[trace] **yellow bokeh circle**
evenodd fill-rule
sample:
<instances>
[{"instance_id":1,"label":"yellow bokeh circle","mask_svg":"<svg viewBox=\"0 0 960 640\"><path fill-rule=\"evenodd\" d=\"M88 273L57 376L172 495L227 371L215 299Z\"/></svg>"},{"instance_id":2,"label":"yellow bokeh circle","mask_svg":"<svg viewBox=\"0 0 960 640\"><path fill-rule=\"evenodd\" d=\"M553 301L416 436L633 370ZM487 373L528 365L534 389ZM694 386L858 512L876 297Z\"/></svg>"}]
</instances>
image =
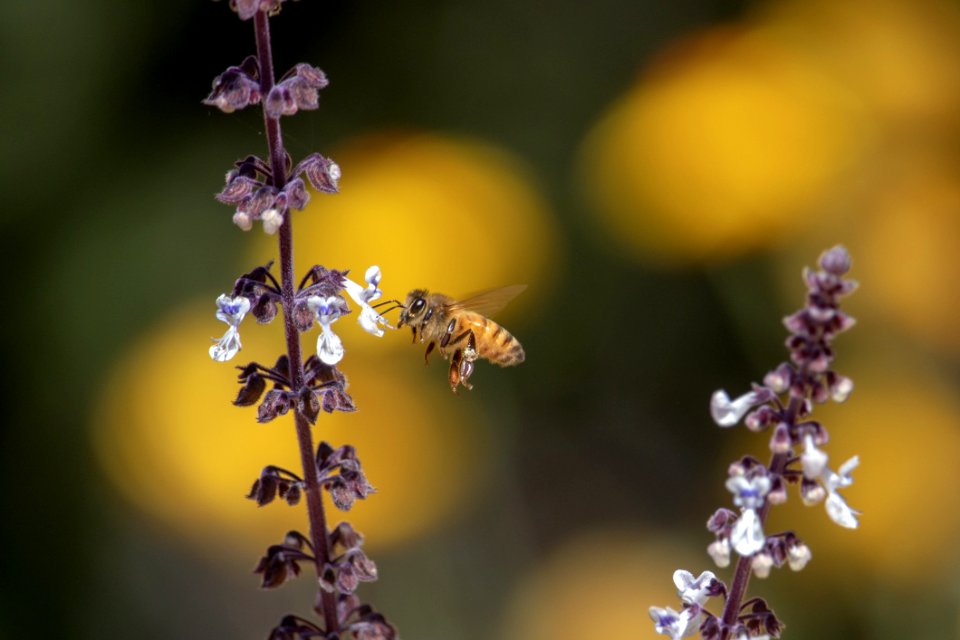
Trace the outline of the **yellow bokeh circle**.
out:
<instances>
[{"instance_id":1,"label":"yellow bokeh circle","mask_svg":"<svg viewBox=\"0 0 960 640\"><path fill-rule=\"evenodd\" d=\"M857 117L857 103L806 59L794 53L762 30L713 30L682 43L652 66L638 84L614 105L589 135L581 157L587 196L602 221L628 250L648 258L669 263L726 258L769 244L810 222L817 203L856 159L863 143L863 129Z\"/></svg>"},{"instance_id":2,"label":"yellow bokeh circle","mask_svg":"<svg viewBox=\"0 0 960 640\"><path fill-rule=\"evenodd\" d=\"M233 365L256 361L272 364L283 343L280 322L262 328L249 319L240 326L244 349L228 365L212 362L203 339L226 326L214 320L212 303L181 310L146 335L114 366L93 419L95 449L107 475L128 499L177 531L216 547L231 546L249 554L260 552L265 544L278 542L287 529L307 530L305 507L278 502L261 508L244 496L263 467L272 463L303 475L292 418L289 414L267 424L257 424L255 407L238 408L230 404L239 387ZM372 354L364 355L347 343L347 355L341 367L350 382L349 390L360 410L354 413L321 414L312 434L335 445L354 444L369 479L379 491L346 513L338 511L327 500L329 525L348 518L375 549L400 543L435 528L454 515L475 483L484 442L476 422L456 405L441 374L433 368L421 376ZM314 336L308 333L303 339L305 353L310 353Z\"/></svg>"},{"instance_id":3,"label":"yellow bokeh circle","mask_svg":"<svg viewBox=\"0 0 960 640\"><path fill-rule=\"evenodd\" d=\"M948 348L955 354L960 353L960 297L957 292L960 281L960 174L955 167L950 171L922 162L912 167L899 179L879 189L870 216L866 216L859 239L853 245L858 250L857 277L867 284L862 293L866 301L875 304L900 326L923 341Z\"/></svg>"},{"instance_id":4,"label":"yellow bokeh circle","mask_svg":"<svg viewBox=\"0 0 960 640\"><path fill-rule=\"evenodd\" d=\"M519 582L510 598L501 635L502 640L603 640L613 638L659 638L647 613L648 606L679 608L672 576L678 566L686 566L697 575L700 567L707 568L708 560L702 550L681 541L670 542L652 537L642 531L614 530L598 530L580 534L563 544Z\"/></svg>"},{"instance_id":5,"label":"yellow bokeh circle","mask_svg":"<svg viewBox=\"0 0 960 640\"><path fill-rule=\"evenodd\" d=\"M330 268L349 269L359 279L370 264L381 266L385 298L401 298L413 288L425 288L459 297L481 290L522 283L531 286L511 307L532 309L556 280L558 234L554 218L525 166L508 152L479 141L431 134L387 133L353 139L330 152L343 171L339 195L313 194L305 211L293 213L296 254L299 270L318 263ZM254 259L263 262L276 256L276 239L260 234Z\"/></svg>"}]
</instances>

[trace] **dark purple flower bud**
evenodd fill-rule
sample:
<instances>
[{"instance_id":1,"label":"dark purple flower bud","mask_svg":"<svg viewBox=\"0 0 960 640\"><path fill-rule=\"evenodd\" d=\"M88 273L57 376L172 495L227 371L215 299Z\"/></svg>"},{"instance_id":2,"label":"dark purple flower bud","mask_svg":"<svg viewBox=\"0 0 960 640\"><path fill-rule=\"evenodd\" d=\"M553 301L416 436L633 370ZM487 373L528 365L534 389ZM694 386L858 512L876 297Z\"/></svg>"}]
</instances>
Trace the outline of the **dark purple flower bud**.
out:
<instances>
[{"instance_id":1,"label":"dark purple flower bud","mask_svg":"<svg viewBox=\"0 0 960 640\"><path fill-rule=\"evenodd\" d=\"M329 479L325 484L329 492L334 505L339 509L343 511L349 511L352 507L356 499L356 494L347 484L342 477L337 476Z\"/></svg>"},{"instance_id":2,"label":"dark purple flower bud","mask_svg":"<svg viewBox=\"0 0 960 640\"><path fill-rule=\"evenodd\" d=\"M315 424L321 408L320 400L316 392L309 387L305 386L299 391L297 402L297 411L302 415L308 419L311 424Z\"/></svg>"},{"instance_id":3,"label":"dark purple flower bud","mask_svg":"<svg viewBox=\"0 0 960 640\"><path fill-rule=\"evenodd\" d=\"M361 551L357 550L350 557L350 563L354 573L358 580L365 582L377 581L378 575L376 564Z\"/></svg>"},{"instance_id":4,"label":"dark purple flower bud","mask_svg":"<svg viewBox=\"0 0 960 640\"><path fill-rule=\"evenodd\" d=\"M306 205L309 199L309 194L301 178L297 177L288 182L283 191L286 197L286 203L289 208L293 209L302 210Z\"/></svg>"},{"instance_id":5,"label":"dark purple flower bud","mask_svg":"<svg viewBox=\"0 0 960 640\"><path fill-rule=\"evenodd\" d=\"M346 551L360 548L363 543L363 537L360 533L355 531L349 522L342 522L330 533L330 542L332 547L339 547Z\"/></svg>"},{"instance_id":6,"label":"dark purple flower bud","mask_svg":"<svg viewBox=\"0 0 960 640\"><path fill-rule=\"evenodd\" d=\"M263 11L273 15L279 11L282 0L230 0L230 8L238 13L241 20L247 20L255 16L258 11Z\"/></svg>"},{"instance_id":7,"label":"dark purple flower bud","mask_svg":"<svg viewBox=\"0 0 960 640\"><path fill-rule=\"evenodd\" d=\"M284 495L282 496L291 507L299 503L302 493L301 485L298 483L291 483L287 485L284 485L288 487Z\"/></svg>"},{"instance_id":8,"label":"dark purple flower bud","mask_svg":"<svg viewBox=\"0 0 960 640\"><path fill-rule=\"evenodd\" d=\"M313 310L309 309L306 299L295 301L293 315L294 323L298 331L302 333L310 330L313 326L316 316Z\"/></svg>"},{"instance_id":9,"label":"dark purple flower bud","mask_svg":"<svg viewBox=\"0 0 960 640\"><path fill-rule=\"evenodd\" d=\"M266 382L260 374L254 373L246 377L246 381L239 391L237 397L232 403L236 406L249 406L257 402L265 390Z\"/></svg>"},{"instance_id":10,"label":"dark purple flower bud","mask_svg":"<svg viewBox=\"0 0 960 640\"><path fill-rule=\"evenodd\" d=\"M329 564L328 563L318 577L318 582L321 589L327 592L332 593L336 592L337 573L336 568Z\"/></svg>"},{"instance_id":11,"label":"dark purple flower bud","mask_svg":"<svg viewBox=\"0 0 960 640\"><path fill-rule=\"evenodd\" d=\"M724 508L720 508L711 516L707 523L707 529L713 533L719 533L728 527L737 520L738 516L732 510Z\"/></svg>"},{"instance_id":12,"label":"dark purple flower bud","mask_svg":"<svg viewBox=\"0 0 960 640\"><path fill-rule=\"evenodd\" d=\"M281 354L278 358L273 367L274 372L288 380L290 379L290 372L289 359L286 354Z\"/></svg>"},{"instance_id":13,"label":"dark purple flower bud","mask_svg":"<svg viewBox=\"0 0 960 640\"><path fill-rule=\"evenodd\" d=\"M822 253L819 259L819 266L825 271L835 276L841 276L845 274L850 270L852 262L849 254L845 247L838 245Z\"/></svg>"},{"instance_id":14,"label":"dark purple flower bud","mask_svg":"<svg viewBox=\"0 0 960 640\"><path fill-rule=\"evenodd\" d=\"M262 293L250 311L260 324L268 324L275 318L278 312L277 305L273 295Z\"/></svg>"},{"instance_id":15,"label":"dark purple flower bud","mask_svg":"<svg viewBox=\"0 0 960 640\"><path fill-rule=\"evenodd\" d=\"M286 414L290 407L290 400L286 392L275 388L268 392L258 408L258 422L263 423L271 421L280 415Z\"/></svg>"},{"instance_id":16,"label":"dark purple flower bud","mask_svg":"<svg viewBox=\"0 0 960 640\"><path fill-rule=\"evenodd\" d=\"M303 551L305 546L309 546L304 536L296 532L289 532L286 537L283 544L270 546L255 568L254 573L261 574L261 587L266 588L276 588L288 580L299 575L300 571L299 561L314 560L313 556Z\"/></svg>"},{"instance_id":17,"label":"dark purple flower bud","mask_svg":"<svg viewBox=\"0 0 960 640\"><path fill-rule=\"evenodd\" d=\"M313 188L321 192L334 194L339 192L338 184L341 174L340 167L332 160L315 152L300 162L295 172L298 176L302 171Z\"/></svg>"},{"instance_id":18,"label":"dark purple flower bud","mask_svg":"<svg viewBox=\"0 0 960 640\"><path fill-rule=\"evenodd\" d=\"M337 569L337 575L336 584L339 591L346 593L354 593L359 585L359 578L353 569L349 564L342 564Z\"/></svg>"},{"instance_id":19,"label":"dark purple flower bud","mask_svg":"<svg viewBox=\"0 0 960 640\"><path fill-rule=\"evenodd\" d=\"M327 462L334 455L335 451L330 444L325 441L321 441L317 447L316 462L319 470L322 471L328 467Z\"/></svg>"},{"instance_id":20,"label":"dark purple flower bud","mask_svg":"<svg viewBox=\"0 0 960 640\"><path fill-rule=\"evenodd\" d=\"M265 186L258 189L248 198L241 203L239 208L248 213L254 216L258 216L268 209L273 208L278 195L277 190L273 187Z\"/></svg>"},{"instance_id":21,"label":"dark purple flower bud","mask_svg":"<svg viewBox=\"0 0 960 640\"><path fill-rule=\"evenodd\" d=\"M257 502L258 506L263 506L273 501L276 497L278 490L278 480L276 475L269 474L265 472L254 483L250 492L246 497Z\"/></svg>"},{"instance_id":22,"label":"dark purple flower bud","mask_svg":"<svg viewBox=\"0 0 960 640\"><path fill-rule=\"evenodd\" d=\"M787 453L791 448L793 443L790 434L788 424L780 422L774 430L770 443L770 448L773 453L778 454Z\"/></svg>"},{"instance_id":23,"label":"dark purple flower bud","mask_svg":"<svg viewBox=\"0 0 960 640\"><path fill-rule=\"evenodd\" d=\"M324 89L329 85L329 81L326 75L321 69L312 66L306 63L299 63L288 74L296 75L306 84L315 89L320 90Z\"/></svg>"},{"instance_id":24,"label":"dark purple flower bud","mask_svg":"<svg viewBox=\"0 0 960 640\"><path fill-rule=\"evenodd\" d=\"M264 112L271 118L278 118L282 116L287 116L295 114L297 110L297 103L290 91L289 86L281 83L272 87L264 101Z\"/></svg>"},{"instance_id":25,"label":"dark purple flower bud","mask_svg":"<svg viewBox=\"0 0 960 640\"><path fill-rule=\"evenodd\" d=\"M203 103L217 108L226 113L230 113L234 111L259 102L261 98L256 59L250 56L239 66L231 66L214 79L212 91Z\"/></svg>"},{"instance_id":26,"label":"dark purple flower bud","mask_svg":"<svg viewBox=\"0 0 960 640\"><path fill-rule=\"evenodd\" d=\"M717 618L710 614L705 614L705 619L701 624L699 629L701 637L701 640L721 640L721 629Z\"/></svg>"},{"instance_id":27,"label":"dark purple flower bud","mask_svg":"<svg viewBox=\"0 0 960 640\"><path fill-rule=\"evenodd\" d=\"M253 178L240 175L234 170L227 174L227 181L225 186L222 191L215 195L217 200L225 204L238 205L244 200L248 198L258 189L263 186L262 182Z\"/></svg>"}]
</instances>

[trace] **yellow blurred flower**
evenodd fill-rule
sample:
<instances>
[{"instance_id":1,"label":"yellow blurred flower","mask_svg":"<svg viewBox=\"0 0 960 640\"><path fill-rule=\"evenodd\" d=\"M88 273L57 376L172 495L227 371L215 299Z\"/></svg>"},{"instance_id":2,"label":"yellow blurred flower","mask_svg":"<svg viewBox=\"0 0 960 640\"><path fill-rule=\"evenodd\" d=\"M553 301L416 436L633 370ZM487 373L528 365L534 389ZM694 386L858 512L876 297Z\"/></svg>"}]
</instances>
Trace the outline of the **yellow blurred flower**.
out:
<instances>
[{"instance_id":1,"label":"yellow blurred flower","mask_svg":"<svg viewBox=\"0 0 960 640\"><path fill-rule=\"evenodd\" d=\"M784 47L762 29L712 30L680 45L654 64L639 83L612 107L588 137L582 154L583 177L591 203L615 236L631 250L647 258L671 263L730 257L786 239L797 228L810 223L817 204L858 157L865 138L856 101L805 58Z\"/></svg>"},{"instance_id":2,"label":"yellow blurred flower","mask_svg":"<svg viewBox=\"0 0 960 640\"><path fill-rule=\"evenodd\" d=\"M255 409L231 406L238 389L234 368L210 361L204 339L219 328L210 303L179 311L149 333L116 364L93 419L95 449L108 477L129 500L175 529L211 546L231 546L249 555L259 553L266 544L278 542L287 529L307 529L304 507L275 503L260 509L244 496L263 467L273 463L302 475L292 419L286 416L267 424L257 424ZM484 445L477 423L454 402L442 376L423 385L419 369L357 352L352 341L347 343L347 356L341 366L351 384L349 390L360 409L357 413L322 414L313 430L315 441L355 445L369 479L380 491L344 514L327 502L330 525L348 518L376 550L418 536L451 518L474 485ZM241 328L244 348L236 362L241 365L251 360L272 364L283 343L280 320L267 328L248 321ZM378 341L367 334L357 339ZM309 353L309 334L303 341Z\"/></svg>"},{"instance_id":3,"label":"yellow blurred flower","mask_svg":"<svg viewBox=\"0 0 960 640\"><path fill-rule=\"evenodd\" d=\"M960 15L956 3L942 0L848 0L839 3L828 0L789 0L765 6L764 22L794 47L816 58L823 71L859 95L868 110L878 116L888 129L907 127L902 133L910 135L917 131L946 126L956 129L956 118L960 104Z\"/></svg>"},{"instance_id":4,"label":"yellow blurred flower","mask_svg":"<svg viewBox=\"0 0 960 640\"><path fill-rule=\"evenodd\" d=\"M865 302L872 303L895 320L897 324L925 342L950 348L954 354L960 354L960 296L957 291L960 280L960 171L945 172L924 162L910 168L906 175L878 191L870 216L866 217L859 240L854 242L854 249L862 247L857 265L857 277L870 285L863 288Z\"/></svg>"},{"instance_id":5,"label":"yellow blurred flower","mask_svg":"<svg viewBox=\"0 0 960 640\"><path fill-rule=\"evenodd\" d=\"M640 531L595 531L581 534L565 543L521 581L510 598L503 631L500 637L504 640L604 640L612 638L663 638L655 633L653 623L646 615L650 605L680 607L672 577L675 570L684 566L698 575L701 568L710 569L708 558L693 545L654 539Z\"/></svg>"},{"instance_id":6,"label":"yellow blurred flower","mask_svg":"<svg viewBox=\"0 0 960 640\"><path fill-rule=\"evenodd\" d=\"M296 214L293 222L298 263L303 270L313 263L337 269L352 269L357 278L371 264L382 267L384 298L403 298L410 289L425 288L458 297L480 290L514 284L527 284L531 287L510 307L533 309L533 303L549 292L556 280L558 236L552 215L521 162L506 152L479 141L429 134L390 134L371 135L351 141L331 153L343 170L339 195L313 194L306 210ZM275 238L260 235L254 259L264 263L276 253Z\"/></svg>"}]
</instances>

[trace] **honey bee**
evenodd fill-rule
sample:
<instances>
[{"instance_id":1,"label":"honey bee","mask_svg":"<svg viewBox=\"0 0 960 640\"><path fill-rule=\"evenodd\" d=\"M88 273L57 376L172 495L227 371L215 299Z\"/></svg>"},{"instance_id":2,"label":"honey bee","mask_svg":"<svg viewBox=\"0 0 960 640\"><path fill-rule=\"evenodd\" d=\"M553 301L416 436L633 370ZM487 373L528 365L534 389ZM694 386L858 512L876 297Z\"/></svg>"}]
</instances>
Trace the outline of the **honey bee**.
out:
<instances>
[{"instance_id":1,"label":"honey bee","mask_svg":"<svg viewBox=\"0 0 960 640\"><path fill-rule=\"evenodd\" d=\"M431 293L423 289L415 289L408 294L399 317L398 328L406 324L412 328L414 342L426 343L425 361L429 363L429 356L436 347L445 360L451 352L448 380L454 393L458 393L458 385L472 390L469 379L473 372L476 359L483 358L502 367L518 365L525 360L525 352L519 341L501 325L487 317L500 310L513 298L525 289L527 285L515 285L482 292L459 301L440 293Z\"/></svg>"}]
</instances>

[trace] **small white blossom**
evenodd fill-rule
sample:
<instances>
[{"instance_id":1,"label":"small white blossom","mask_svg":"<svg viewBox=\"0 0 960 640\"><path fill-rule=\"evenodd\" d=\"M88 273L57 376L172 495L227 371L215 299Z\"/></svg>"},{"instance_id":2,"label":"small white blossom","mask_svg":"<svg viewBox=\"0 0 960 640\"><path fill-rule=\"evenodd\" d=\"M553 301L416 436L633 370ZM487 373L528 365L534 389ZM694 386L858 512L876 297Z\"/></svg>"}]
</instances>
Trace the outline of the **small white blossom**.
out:
<instances>
[{"instance_id":1,"label":"small white blossom","mask_svg":"<svg viewBox=\"0 0 960 640\"><path fill-rule=\"evenodd\" d=\"M373 265L365 273L366 288L347 278L344 279L344 288L349 295L361 308L358 318L361 327L370 334L380 337L385 333L381 326L390 327L389 323L369 303L378 299L382 296L382 291L377 287L382 277L379 266Z\"/></svg>"},{"instance_id":2,"label":"small white blossom","mask_svg":"<svg viewBox=\"0 0 960 640\"><path fill-rule=\"evenodd\" d=\"M649 614L655 623L655 631L660 634L667 635L673 640L677 640L692 635L697 632L702 611L699 606L693 605L678 613L671 608L649 607Z\"/></svg>"},{"instance_id":3,"label":"small white blossom","mask_svg":"<svg viewBox=\"0 0 960 640\"><path fill-rule=\"evenodd\" d=\"M707 552L709 556L713 559L718 568L726 568L730 563L730 557L731 549L729 540L726 538L721 538L708 545Z\"/></svg>"},{"instance_id":4,"label":"small white blossom","mask_svg":"<svg viewBox=\"0 0 960 640\"><path fill-rule=\"evenodd\" d=\"M800 543L789 547L787 551L787 559L790 569L794 571L799 571L803 569L812 558L812 554L810 549L806 544Z\"/></svg>"},{"instance_id":5,"label":"small white blossom","mask_svg":"<svg viewBox=\"0 0 960 640\"><path fill-rule=\"evenodd\" d=\"M821 476L828 460L828 455L816 446L812 435L808 432L804 437L805 450L801 457L801 462L804 476L809 479L815 479Z\"/></svg>"},{"instance_id":6,"label":"small white blossom","mask_svg":"<svg viewBox=\"0 0 960 640\"><path fill-rule=\"evenodd\" d=\"M854 386L853 382L850 378L838 375L836 380L830 388L831 398L834 402L841 403L845 401L851 394Z\"/></svg>"},{"instance_id":7,"label":"small white blossom","mask_svg":"<svg viewBox=\"0 0 960 640\"><path fill-rule=\"evenodd\" d=\"M244 231L249 231L252 227L252 219L249 213L243 211L237 210L232 219L234 224Z\"/></svg>"},{"instance_id":8,"label":"small white blossom","mask_svg":"<svg viewBox=\"0 0 960 640\"><path fill-rule=\"evenodd\" d=\"M770 575L774 562L772 556L767 553L758 553L753 558L751 562L751 568L755 576L760 579L766 579Z\"/></svg>"},{"instance_id":9,"label":"small white blossom","mask_svg":"<svg viewBox=\"0 0 960 640\"><path fill-rule=\"evenodd\" d=\"M693 605L703 605L710 596L709 591L716 578L715 573L708 571L702 572L699 577L695 578L691 572L684 570L676 570L673 575L673 579L678 591L678 595L684 604Z\"/></svg>"},{"instance_id":10,"label":"small white blossom","mask_svg":"<svg viewBox=\"0 0 960 640\"><path fill-rule=\"evenodd\" d=\"M342 359L345 351L341 339L331 330L330 325L338 319L345 310L345 304L341 297L333 296L322 298L318 296L310 296L307 300L308 308L316 314L317 320L321 327L321 332L317 344L317 353L321 361L329 365L335 365Z\"/></svg>"},{"instance_id":11,"label":"small white blossom","mask_svg":"<svg viewBox=\"0 0 960 640\"><path fill-rule=\"evenodd\" d=\"M250 302L246 297L240 296L231 299L227 294L222 294L217 299L216 303L218 307L216 318L228 324L227 332L218 340L214 340L216 344L209 348L209 354L212 359L219 362L225 362L233 358L241 348L238 326L250 308Z\"/></svg>"},{"instance_id":12,"label":"small white blossom","mask_svg":"<svg viewBox=\"0 0 960 640\"><path fill-rule=\"evenodd\" d=\"M260 218L263 224L263 228L264 232L270 235L274 235L284 221L283 214L275 208L269 208L260 215Z\"/></svg>"},{"instance_id":13,"label":"small white blossom","mask_svg":"<svg viewBox=\"0 0 960 640\"><path fill-rule=\"evenodd\" d=\"M824 484L828 494L825 504L828 515L834 522L846 528L857 528L859 523L857 517L861 513L850 507L839 493L839 489L850 486L853 481L851 473L859 464L859 456L854 456L840 467L837 473L827 470L824 474Z\"/></svg>"},{"instance_id":14,"label":"small white blossom","mask_svg":"<svg viewBox=\"0 0 960 640\"><path fill-rule=\"evenodd\" d=\"M752 507L744 510L732 529L730 535L730 541L733 548L742 556L751 556L764 547L766 540L758 513Z\"/></svg>"},{"instance_id":15,"label":"small white blossom","mask_svg":"<svg viewBox=\"0 0 960 640\"><path fill-rule=\"evenodd\" d=\"M737 424L750 409L757 403L758 395L752 391L742 395L732 401L724 390L718 390L711 396L710 409L712 418L720 427L731 427Z\"/></svg>"},{"instance_id":16,"label":"small white blossom","mask_svg":"<svg viewBox=\"0 0 960 640\"><path fill-rule=\"evenodd\" d=\"M756 510L762 507L764 500L764 496L770 491L771 481L767 476L757 476L751 479L739 475L728 478L726 486L729 491L734 494L734 503L744 509L730 533L730 543L740 556L749 556L759 551L765 545L765 536L762 529L762 524Z\"/></svg>"},{"instance_id":17,"label":"small white blossom","mask_svg":"<svg viewBox=\"0 0 960 640\"><path fill-rule=\"evenodd\" d=\"M764 497L769 492L771 485L769 477L763 475L748 479L744 476L740 475L736 475L729 478L726 482L726 487L734 496L734 503L738 506L748 509L756 509L761 507L764 501Z\"/></svg>"}]
</instances>

